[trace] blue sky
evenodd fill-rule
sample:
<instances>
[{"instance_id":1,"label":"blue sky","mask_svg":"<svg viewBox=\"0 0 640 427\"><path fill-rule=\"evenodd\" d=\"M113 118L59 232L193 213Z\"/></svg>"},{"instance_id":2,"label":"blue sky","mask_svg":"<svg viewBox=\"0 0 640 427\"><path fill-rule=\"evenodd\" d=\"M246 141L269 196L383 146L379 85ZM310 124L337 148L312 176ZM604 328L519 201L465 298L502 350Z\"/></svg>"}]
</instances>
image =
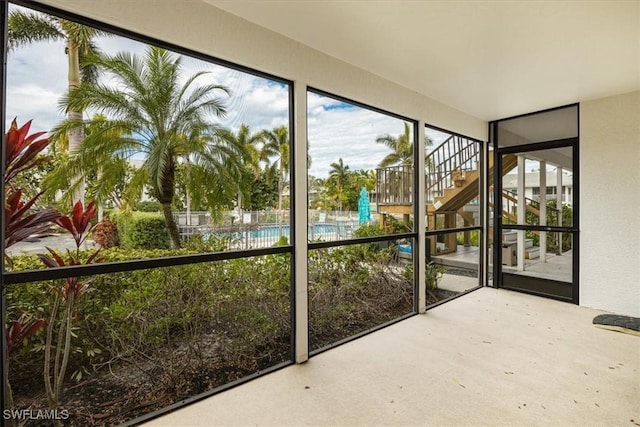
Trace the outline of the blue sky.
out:
<instances>
[{"instance_id":1,"label":"blue sky","mask_svg":"<svg viewBox=\"0 0 640 427\"><path fill-rule=\"evenodd\" d=\"M326 177L331 164L341 158L352 170L363 169L373 169L390 150L386 147L375 142L376 137L384 134L399 135L405 130L402 120L314 94L308 96L308 125L309 153L313 162L308 174L318 177ZM16 116L20 124L33 118L32 130L48 130L65 118L58 106L58 100L67 88L67 66L63 42L41 42L21 47L9 53L7 69L7 124ZM185 76L197 71L208 71L207 76L200 79L201 83L215 82L230 88L231 96L224 98L228 113L218 124L235 131L244 123L254 132L289 124L288 87L280 83L185 56L183 60ZM97 45L105 52L111 54L121 51L128 51L140 54L146 45L119 37L98 38ZM429 134L438 143L445 135L434 131Z\"/></svg>"}]
</instances>

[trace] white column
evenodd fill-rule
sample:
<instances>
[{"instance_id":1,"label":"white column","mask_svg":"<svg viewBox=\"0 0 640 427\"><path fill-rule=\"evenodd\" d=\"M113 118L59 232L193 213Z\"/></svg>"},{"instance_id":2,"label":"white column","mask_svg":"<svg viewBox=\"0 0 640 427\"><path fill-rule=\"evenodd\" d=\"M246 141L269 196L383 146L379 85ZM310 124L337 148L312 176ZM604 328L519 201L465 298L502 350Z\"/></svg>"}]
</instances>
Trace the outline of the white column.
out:
<instances>
[{"instance_id":1,"label":"white column","mask_svg":"<svg viewBox=\"0 0 640 427\"><path fill-rule=\"evenodd\" d=\"M562 226L562 179L563 171L562 167L558 166L556 170L557 170L556 185L557 186L556 191L556 207L559 211L558 218L558 226ZM558 254L562 256L562 233L559 233L558 240L559 238L558 245Z\"/></svg>"},{"instance_id":2,"label":"white column","mask_svg":"<svg viewBox=\"0 0 640 427\"><path fill-rule=\"evenodd\" d=\"M546 217L547 213L546 202L547 204L546 189L547 191L546 172L546 161L540 161L539 183L540 197L539 201L540 205L540 225L543 226L547 225ZM539 258L541 262L546 262L546 251L547 233L543 231L540 233L539 244L540 256Z\"/></svg>"},{"instance_id":3,"label":"white column","mask_svg":"<svg viewBox=\"0 0 640 427\"><path fill-rule=\"evenodd\" d=\"M525 164L526 158L522 155L518 155L517 204L517 222L520 226L526 224L526 213L525 190ZM517 271L524 271L525 239L525 231L521 230L517 230Z\"/></svg>"},{"instance_id":4,"label":"white column","mask_svg":"<svg viewBox=\"0 0 640 427\"><path fill-rule=\"evenodd\" d=\"M295 221L294 228L295 232L294 249L295 272L294 281L295 315L294 327L295 339L295 363L305 363L309 359L308 314L308 307L307 224L308 217L307 186L307 87L305 83L294 82L294 126L295 156L293 160L294 164L294 175L291 181L294 185L294 191L289 193L295 195L293 210Z\"/></svg>"},{"instance_id":5,"label":"white column","mask_svg":"<svg viewBox=\"0 0 640 427\"><path fill-rule=\"evenodd\" d=\"M412 252L418 254L416 271L418 276L418 293L417 297L418 301L418 313L425 313L426 309L425 257L426 253L426 240L425 236L426 228L426 215L425 196L426 188L424 176L425 172L425 123L419 120L417 124L418 143L417 158L414 162L415 168L414 172L419 178L418 180L417 195L414 200L418 207L418 214L414 221L414 225L418 234L417 243L417 250Z\"/></svg>"},{"instance_id":6,"label":"white column","mask_svg":"<svg viewBox=\"0 0 640 427\"><path fill-rule=\"evenodd\" d=\"M192 225L191 222L191 204L190 193L188 189L186 191L186 216L187 214L186 221L186 225ZM240 192L238 192L238 203L241 203L240 196ZM189 233L192 231L190 230L187 232Z\"/></svg>"}]
</instances>

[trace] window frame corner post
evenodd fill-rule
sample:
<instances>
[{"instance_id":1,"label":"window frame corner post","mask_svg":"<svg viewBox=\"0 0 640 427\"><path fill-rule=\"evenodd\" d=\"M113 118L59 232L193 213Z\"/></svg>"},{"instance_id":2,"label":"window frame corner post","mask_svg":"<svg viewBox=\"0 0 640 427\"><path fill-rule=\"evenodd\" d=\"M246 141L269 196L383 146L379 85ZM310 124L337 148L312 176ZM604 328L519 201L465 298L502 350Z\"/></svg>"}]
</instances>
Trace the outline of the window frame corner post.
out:
<instances>
[{"instance_id":1,"label":"window frame corner post","mask_svg":"<svg viewBox=\"0 0 640 427\"><path fill-rule=\"evenodd\" d=\"M0 316L2 320L3 331L2 336L0 363L0 374L3 380L2 386L0 388L0 401L2 411L8 408L7 401L8 367L8 351L6 337L4 331L6 320L6 290L4 277L5 271L4 259L5 255L5 249L4 245L5 237L4 228L5 218L4 209L0 213L0 243L2 248L1 252L2 258L0 268L0 286L2 291L0 298ZM2 88L0 95L0 132L2 135L2 147L0 150L0 172L4 178L5 152L5 145L6 131L5 127L6 105L6 78L8 47L8 0L0 0L0 39L2 59L1 76L0 84ZM4 194L4 180L0 180L1 193Z\"/></svg>"},{"instance_id":2,"label":"window frame corner post","mask_svg":"<svg viewBox=\"0 0 640 427\"><path fill-rule=\"evenodd\" d=\"M292 98L293 110L293 157L292 180L294 200L293 206L294 228L294 238L292 243L294 247L293 308L294 363L305 363L309 357L309 341L308 280L308 219L307 138L307 85L299 81L294 81Z\"/></svg>"},{"instance_id":3,"label":"window frame corner post","mask_svg":"<svg viewBox=\"0 0 640 427\"><path fill-rule=\"evenodd\" d=\"M417 236L416 266L417 296L417 312L421 314L426 312L426 284L424 279L426 270L426 260L424 254L426 254L426 203L425 199L426 185L424 177L425 169L425 135L426 125L424 121L419 120L415 123L416 127L415 131L417 143L415 167L416 184L415 215L414 227L416 228Z\"/></svg>"}]
</instances>

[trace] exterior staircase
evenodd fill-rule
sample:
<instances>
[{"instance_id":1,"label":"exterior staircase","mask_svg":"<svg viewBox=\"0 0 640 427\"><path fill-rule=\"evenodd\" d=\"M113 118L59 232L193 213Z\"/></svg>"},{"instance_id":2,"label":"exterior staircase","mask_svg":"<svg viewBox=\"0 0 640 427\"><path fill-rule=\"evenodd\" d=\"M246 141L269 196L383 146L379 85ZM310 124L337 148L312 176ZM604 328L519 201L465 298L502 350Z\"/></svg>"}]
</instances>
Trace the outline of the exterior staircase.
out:
<instances>
[{"instance_id":1,"label":"exterior staircase","mask_svg":"<svg viewBox=\"0 0 640 427\"><path fill-rule=\"evenodd\" d=\"M426 170L425 177L427 226L429 230L457 228L461 222L465 225L478 225L480 174L480 144L458 136L452 135L425 157ZM382 214L404 214L407 222L413 211L413 168L404 166L377 169L377 194L378 212ZM504 191L502 195L502 217L504 223L517 223L517 195ZM433 238L431 243L431 254L445 254L457 251L456 233L449 233L438 237L438 246ZM516 155L503 155L501 177L516 168L518 160ZM539 257L540 251L533 243L533 239L525 239L525 258L532 259ZM525 209L536 217L540 217L539 202L526 198ZM494 157L489 155L489 185L493 185L494 169ZM504 233L503 238L514 238L508 233ZM548 212L554 208L547 207ZM493 206L492 199L488 203ZM509 244L510 240L502 243Z\"/></svg>"}]
</instances>

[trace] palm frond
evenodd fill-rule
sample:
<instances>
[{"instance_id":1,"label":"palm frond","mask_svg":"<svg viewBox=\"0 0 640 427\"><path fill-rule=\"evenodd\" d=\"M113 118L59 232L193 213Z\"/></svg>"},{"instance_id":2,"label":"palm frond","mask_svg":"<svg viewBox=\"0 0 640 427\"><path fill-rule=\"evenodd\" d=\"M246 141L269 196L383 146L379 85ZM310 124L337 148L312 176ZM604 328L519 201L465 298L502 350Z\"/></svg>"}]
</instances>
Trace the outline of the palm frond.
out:
<instances>
[{"instance_id":1,"label":"palm frond","mask_svg":"<svg viewBox=\"0 0 640 427\"><path fill-rule=\"evenodd\" d=\"M40 41L51 41L64 40L66 37L61 28L58 20L46 16L37 12L25 12L14 10L9 13L7 38L9 51L11 51L18 47Z\"/></svg>"}]
</instances>

